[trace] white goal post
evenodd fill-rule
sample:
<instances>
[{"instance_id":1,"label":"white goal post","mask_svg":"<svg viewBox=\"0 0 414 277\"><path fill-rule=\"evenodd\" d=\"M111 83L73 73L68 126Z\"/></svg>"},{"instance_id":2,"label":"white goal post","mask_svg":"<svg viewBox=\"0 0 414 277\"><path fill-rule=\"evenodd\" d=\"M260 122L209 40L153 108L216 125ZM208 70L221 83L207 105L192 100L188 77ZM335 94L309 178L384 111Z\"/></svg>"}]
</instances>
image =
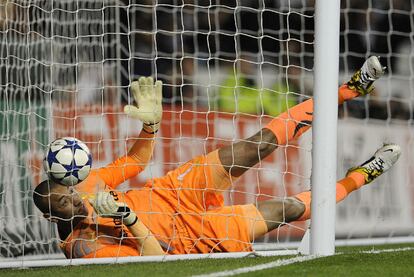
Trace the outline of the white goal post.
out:
<instances>
[{"instance_id":1,"label":"white goal post","mask_svg":"<svg viewBox=\"0 0 414 277\"><path fill-rule=\"evenodd\" d=\"M335 252L335 237L336 185L337 177L336 173L337 147L337 132L338 96L335 92L338 86L339 56L339 30L340 8L340 0L317 0L315 3L315 45L314 49L315 53L314 60L314 100L312 150L312 183L311 187L312 195L311 207L310 246L310 254L317 255L333 255Z\"/></svg>"},{"instance_id":2,"label":"white goal post","mask_svg":"<svg viewBox=\"0 0 414 277\"><path fill-rule=\"evenodd\" d=\"M414 223L413 169L414 61L411 22L412 7L409 1L341 1L316 0L316 7L308 0L177 1L71 0L52 1L42 0L0 0L0 268L12 266L84 264L89 261L65 260L59 246L61 242L54 224L45 220L32 201L32 190L45 176L42 167L42 160L48 143L56 137L74 136L87 143L91 150L94 167L104 166L125 153L139 132L141 124L123 115L123 106L132 100L129 90L130 82L139 76L151 76L164 82L164 114L152 161L143 173L122 185L121 190L135 189L148 178L162 176L193 157L250 137L285 108L315 96L314 132L309 131L296 141L290 141L249 171L224 193L225 205L247 204L279 197L288 197L311 188L314 192L310 252L319 255L333 255L335 244L344 245L412 242ZM397 165L374 183L353 193L338 205L334 205L335 181L345 175L347 169L364 161L384 142L393 142L401 145L403 153ZM370 55L382 56L381 61L388 67L387 74L377 83L374 95L359 98L339 107L339 122L336 93L338 84L346 82ZM254 242L255 249L269 254L294 253L311 222L292 222ZM208 258L221 257L228 254L209 253ZM136 258L114 259L119 262L140 260ZM153 261L187 258L181 255L175 258L160 258ZM233 253L235 257L250 256L244 253ZM207 257L202 255L189 258Z\"/></svg>"}]
</instances>

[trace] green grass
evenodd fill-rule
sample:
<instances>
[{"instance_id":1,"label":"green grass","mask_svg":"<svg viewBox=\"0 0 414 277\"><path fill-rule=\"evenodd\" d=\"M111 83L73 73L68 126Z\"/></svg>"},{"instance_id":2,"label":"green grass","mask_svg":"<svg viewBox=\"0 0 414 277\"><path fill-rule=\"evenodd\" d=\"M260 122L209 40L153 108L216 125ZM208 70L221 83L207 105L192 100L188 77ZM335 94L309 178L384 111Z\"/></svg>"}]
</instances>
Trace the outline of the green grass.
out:
<instances>
[{"instance_id":1,"label":"green grass","mask_svg":"<svg viewBox=\"0 0 414 277\"><path fill-rule=\"evenodd\" d=\"M414 247L414 244L403 244L401 245L393 245L369 247L345 247L336 249L340 254L331 257L327 257L260 271L252 272L243 275L246 276L340 276L414 276L414 250L395 252L385 252L376 254L370 253L361 253L361 251L367 251L394 248ZM230 259L214 259L179 261L172 262L142 263L115 265L106 265L74 266L11 270L0 270L0 276L54 276L88 276L95 275L99 277L106 276L187 276L198 274L209 273L246 267L271 262L280 259L286 259L292 257L265 257Z\"/></svg>"},{"instance_id":2,"label":"green grass","mask_svg":"<svg viewBox=\"0 0 414 277\"><path fill-rule=\"evenodd\" d=\"M280 276L292 275L299 276L414 276L414 266L413 261L414 255L414 251L405 251L403 252L397 252L373 254L353 253L343 254L330 257L321 258L304 262L266 270L258 271L250 274L249 276L270 276L270 274Z\"/></svg>"}]
</instances>

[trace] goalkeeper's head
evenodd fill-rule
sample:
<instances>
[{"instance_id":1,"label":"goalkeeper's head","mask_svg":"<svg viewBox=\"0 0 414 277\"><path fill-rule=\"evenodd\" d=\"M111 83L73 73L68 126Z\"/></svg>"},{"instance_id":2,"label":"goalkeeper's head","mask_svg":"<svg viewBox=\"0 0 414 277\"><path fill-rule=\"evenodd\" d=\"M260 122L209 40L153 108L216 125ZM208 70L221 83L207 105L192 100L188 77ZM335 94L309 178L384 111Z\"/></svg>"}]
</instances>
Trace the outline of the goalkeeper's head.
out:
<instances>
[{"instance_id":1,"label":"goalkeeper's head","mask_svg":"<svg viewBox=\"0 0 414 277\"><path fill-rule=\"evenodd\" d=\"M33 193L33 199L36 206L44 215L44 217L53 222L65 221L67 222L72 220L76 217L83 217L87 216L88 212L80 196L76 193L72 187L61 185L50 180L45 180L36 187Z\"/></svg>"}]
</instances>

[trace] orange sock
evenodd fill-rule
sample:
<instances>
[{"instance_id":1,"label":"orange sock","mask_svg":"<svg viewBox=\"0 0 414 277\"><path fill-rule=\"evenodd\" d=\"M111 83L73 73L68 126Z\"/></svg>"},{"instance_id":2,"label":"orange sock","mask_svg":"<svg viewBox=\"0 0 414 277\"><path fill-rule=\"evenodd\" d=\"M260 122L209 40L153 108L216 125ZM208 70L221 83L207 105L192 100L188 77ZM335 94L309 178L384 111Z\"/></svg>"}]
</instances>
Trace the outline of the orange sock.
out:
<instances>
[{"instance_id":1,"label":"orange sock","mask_svg":"<svg viewBox=\"0 0 414 277\"><path fill-rule=\"evenodd\" d=\"M299 137L303 133L308 130L311 126L313 118L313 100L309 99L289 109L275 118L267 125L264 127L271 130L275 135L277 139L277 144L284 145L288 142ZM345 84L339 88L338 93L338 103L341 104L345 101L359 96L359 93L354 90L349 89L347 85Z\"/></svg>"},{"instance_id":2,"label":"orange sock","mask_svg":"<svg viewBox=\"0 0 414 277\"><path fill-rule=\"evenodd\" d=\"M365 184L365 180L364 176L360 173L356 172L351 172L348 176L341 180L337 182L336 187L336 203L340 202L348 196L351 192L360 188ZM295 198L304 203L305 207L305 211L296 221L303 221L309 219L311 215L311 191L305 191L294 196Z\"/></svg>"},{"instance_id":3,"label":"orange sock","mask_svg":"<svg viewBox=\"0 0 414 277\"><path fill-rule=\"evenodd\" d=\"M338 105L340 105L344 103L345 101L350 100L361 95L355 90L349 89L347 85L345 84L343 84L343 85L339 87L338 94Z\"/></svg>"},{"instance_id":4,"label":"orange sock","mask_svg":"<svg viewBox=\"0 0 414 277\"><path fill-rule=\"evenodd\" d=\"M303 133L310 128L312 123L313 117L313 99L309 99L289 109L275 118L267 125L264 127L271 130L275 135L277 139L277 144L284 145L288 142L298 137Z\"/></svg>"}]
</instances>

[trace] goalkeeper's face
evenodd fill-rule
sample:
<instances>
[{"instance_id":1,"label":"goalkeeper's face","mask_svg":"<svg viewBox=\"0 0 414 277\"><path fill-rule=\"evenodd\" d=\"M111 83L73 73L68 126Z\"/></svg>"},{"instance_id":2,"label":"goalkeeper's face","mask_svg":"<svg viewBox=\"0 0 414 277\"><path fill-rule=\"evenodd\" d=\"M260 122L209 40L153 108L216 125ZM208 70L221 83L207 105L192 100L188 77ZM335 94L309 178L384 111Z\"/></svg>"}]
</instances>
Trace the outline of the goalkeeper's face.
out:
<instances>
[{"instance_id":1,"label":"goalkeeper's face","mask_svg":"<svg viewBox=\"0 0 414 277\"><path fill-rule=\"evenodd\" d=\"M88 215L88 211L78 193L71 187L61 185L48 181L44 181L36 188L33 196L36 206L43 212L44 216L54 222L61 220L66 221L74 219L76 217L83 217Z\"/></svg>"},{"instance_id":2,"label":"goalkeeper's face","mask_svg":"<svg viewBox=\"0 0 414 277\"><path fill-rule=\"evenodd\" d=\"M87 216L88 212L81 198L77 192L71 187L61 185L57 185L53 187L50 196L51 216L59 218L64 220L68 220L72 219L77 216Z\"/></svg>"}]
</instances>

